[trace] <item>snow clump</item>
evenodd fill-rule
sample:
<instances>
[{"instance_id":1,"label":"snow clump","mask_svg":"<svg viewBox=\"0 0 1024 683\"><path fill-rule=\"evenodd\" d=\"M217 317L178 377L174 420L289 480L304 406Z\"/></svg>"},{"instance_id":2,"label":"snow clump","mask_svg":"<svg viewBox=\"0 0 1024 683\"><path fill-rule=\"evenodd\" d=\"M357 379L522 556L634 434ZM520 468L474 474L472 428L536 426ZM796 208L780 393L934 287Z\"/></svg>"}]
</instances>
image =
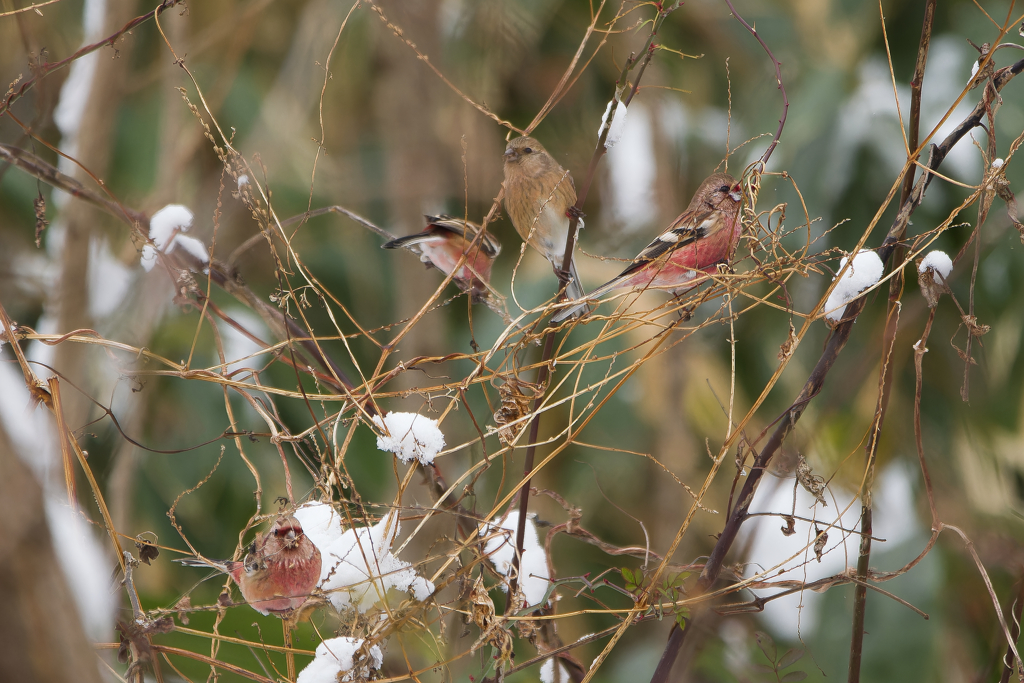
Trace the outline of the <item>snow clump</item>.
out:
<instances>
[{"instance_id":1,"label":"snow clump","mask_svg":"<svg viewBox=\"0 0 1024 683\"><path fill-rule=\"evenodd\" d=\"M540 670L540 677L541 683L567 683L571 680L567 671L561 662L556 662L557 657L551 657L545 661ZM555 678L556 664L557 665L558 679Z\"/></svg>"},{"instance_id":2,"label":"snow clump","mask_svg":"<svg viewBox=\"0 0 1024 683\"><path fill-rule=\"evenodd\" d=\"M378 414L372 418L375 424L390 435L383 434L377 437L377 447L381 450L394 453L404 464L416 459L423 465L431 465L435 457L445 446L445 436L438 427L437 421L415 413L399 412L390 412L382 419Z\"/></svg>"},{"instance_id":3,"label":"snow clump","mask_svg":"<svg viewBox=\"0 0 1024 683\"><path fill-rule=\"evenodd\" d=\"M919 273L924 273L930 269L933 273L933 278L936 284L944 284L944 280L950 276L953 264L949 256L944 252L937 250L933 250L927 254L918 266Z\"/></svg>"},{"instance_id":4,"label":"snow clump","mask_svg":"<svg viewBox=\"0 0 1024 683\"><path fill-rule=\"evenodd\" d=\"M835 286L824 307L826 321L833 325L841 321L847 305L858 297L860 293L876 284L882 277L884 267L882 261L873 250L862 250L854 256L852 263ZM848 257L843 257L840 262L840 272L845 267L848 261Z\"/></svg>"},{"instance_id":5,"label":"snow clump","mask_svg":"<svg viewBox=\"0 0 1024 683\"><path fill-rule=\"evenodd\" d=\"M178 204L170 204L155 212L151 218L149 236L154 245L146 244L142 249L141 264L147 272L152 270L156 262L158 252L169 254L179 247L202 264L209 264L209 255L207 249L201 240L184 235L193 225L194 215L188 207Z\"/></svg>"},{"instance_id":6,"label":"snow clump","mask_svg":"<svg viewBox=\"0 0 1024 683\"><path fill-rule=\"evenodd\" d=\"M538 605L543 601L548 590L550 576L545 549L540 543L538 533L532 521L528 518L525 528L523 552L519 574L521 578L519 585L525 596L528 605ZM519 518L519 511L511 511L504 522L497 525L485 524L481 529L481 536L487 539L485 543L485 551L490 561L498 572L507 577L511 571L515 552L516 534ZM504 584L503 589L508 590Z\"/></svg>"},{"instance_id":7,"label":"snow clump","mask_svg":"<svg viewBox=\"0 0 1024 683\"><path fill-rule=\"evenodd\" d=\"M423 601L435 592L435 586L432 582L416 574L412 564L401 560L391 553L390 549L400 529L397 513L391 512L373 526L342 531L342 518L329 504L314 502L298 507L294 514L306 535L321 552L321 572L319 586L338 612L354 606L360 613L364 613L376 603L383 600L389 589L409 592L416 600Z\"/></svg>"},{"instance_id":8,"label":"snow clump","mask_svg":"<svg viewBox=\"0 0 1024 683\"><path fill-rule=\"evenodd\" d=\"M379 670L382 666L383 656L379 645L374 645L369 648L369 661L364 657L357 663L353 660L365 641L348 637L336 637L324 641L317 647L314 660L299 673L296 683L337 683L339 674L345 673L340 681L352 681L354 676L364 681L369 675L369 669Z\"/></svg>"},{"instance_id":9,"label":"snow clump","mask_svg":"<svg viewBox=\"0 0 1024 683\"><path fill-rule=\"evenodd\" d=\"M612 121L610 129L606 138L605 147L610 150L621 138L625 127L626 121L627 107L620 101L615 108L614 117ZM601 124L598 131L599 138L603 134L605 129L608 125L607 121L612 109L615 100L610 100L603 115Z\"/></svg>"}]
</instances>

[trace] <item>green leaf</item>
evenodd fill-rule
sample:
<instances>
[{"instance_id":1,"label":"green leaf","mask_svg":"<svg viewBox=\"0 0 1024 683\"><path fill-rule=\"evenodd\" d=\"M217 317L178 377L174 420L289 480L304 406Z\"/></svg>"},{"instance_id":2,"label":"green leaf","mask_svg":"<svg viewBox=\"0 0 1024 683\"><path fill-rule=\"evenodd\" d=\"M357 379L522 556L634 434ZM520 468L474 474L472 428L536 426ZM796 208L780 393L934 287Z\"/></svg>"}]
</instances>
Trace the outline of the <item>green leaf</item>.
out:
<instances>
[{"instance_id":1,"label":"green leaf","mask_svg":"<svg viewBox=\"0 0 1024 683\"><path fill-rule=\"evenodd\" d=\"M795 671L789 673L785 675L780 679L782 683L794 683L799 681L803 681L807 677L807 673L803 671Z\"/></svg>"},{"instance_id":2,"label":"green leaf","mask_svg":"<svg viewBox=\"0 0 1024 683\"><path fill-rule=\"evenodd\" d=\"M691 574L688 572L682 572L680 573L667 575L664 581L664 585L666 590L670 587L680 589L681 591L683 582Z\"/></svg>"},{"instance_id":3,"label":"green leaf","mask_svg":"<svg viewBox=\"0 0 1024 683\"><path fill-rule=\"evenodd\" d=\"M762 651L770 662L775 663L777 656L777 648L772 638L766 633L758 630L754 635L755 640Z\"/></svg>"},{"instance_id":4,"label":"green leaf","mask_svg":"<svg viewBox=\"0 0 1024 683\"><path fill-rule=\"evenodd\" d=\"M785 669L794 664L804 656L805 652L804 648L793 648L786 652L780 659L778 665L778 669Z\"/></svg>"}]
</instances>

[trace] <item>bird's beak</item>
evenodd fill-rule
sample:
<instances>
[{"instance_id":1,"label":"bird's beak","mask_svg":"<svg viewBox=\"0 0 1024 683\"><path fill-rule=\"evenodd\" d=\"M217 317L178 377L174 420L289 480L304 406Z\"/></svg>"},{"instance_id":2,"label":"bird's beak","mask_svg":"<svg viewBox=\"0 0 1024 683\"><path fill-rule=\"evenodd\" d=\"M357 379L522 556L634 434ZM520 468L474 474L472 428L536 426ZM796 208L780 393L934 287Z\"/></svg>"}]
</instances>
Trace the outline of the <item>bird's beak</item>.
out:
<instances>
[{"instance_id":1,"label":"bird's beak","mask_svg":"<svg viewBox=\"0 0 1024 683\"><path fill-rule=\"evenodd\" d=\"M743 195L742 190L742 184L738 183L730 190L729 195L733 200L738 202L742 200Z\"/></svg>"},{"instance_id":2,"label":"bird's beak","mask_svg":"<svg viewBox=\"0 0 1024 683\"><path fill-rule=\"evenodd\" d=\"M516 156L516 153L514 149L510 147L506 149L503 155L507 160Z\"/></svg>"}]
</instances>

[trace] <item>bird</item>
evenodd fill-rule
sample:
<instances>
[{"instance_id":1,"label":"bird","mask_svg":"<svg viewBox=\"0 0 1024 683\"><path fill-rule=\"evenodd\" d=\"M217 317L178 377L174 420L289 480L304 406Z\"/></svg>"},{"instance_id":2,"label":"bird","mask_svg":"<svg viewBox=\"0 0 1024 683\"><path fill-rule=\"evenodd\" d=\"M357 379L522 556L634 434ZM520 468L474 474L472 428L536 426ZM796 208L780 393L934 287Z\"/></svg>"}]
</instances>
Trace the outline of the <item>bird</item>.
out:
<instances>
[{"instance_id":1,"label":"bird","mask_svg":"<svg viewBox=\"0 0 1024 683\"><path fill-rule=\"evenodd\" d=\"M459 288L470 293L475 303L487 300L491 269L494 261L501 251L501 245L497 238L487 231L477 240L477 235L483 230L478 224L445 214L436 216L426 215L427 227L419 233L394 239L381 246L385 249L404 248L419 255L421 261L442 271L446 276L452 274L462 257L466 255L465 261L452 278Z\"/></svg>"},{"instance_id":2,"label":"bird","mask_svg":"<svg viewBox=\"0 0 1024 683\"><path fill-rule=\"evenodd\" d=\"M571 216L579 218L583 215L575 206L577 197L571 174L560 166L557 162L535 138L524 136L510 140L504 153L504 207L519 235L551 263L557 276L562 270ZM566 286L566 296L574 300L583 298L585 294L573 258L570 262L568 275L571 279Z\"/></svg>"},{"instance_id":3,"label":"bird","mask_svg":"<svg viewBox=\"0 0 1024 683\"><path fill-rule=\"evenodd\" d=\"M243 560L212 560L198 557L175 560L183 565L211 567L229 575L238 586L245 601L254 609L264 615L273 614L283 616L302 606L319 582L321 566L320 551L305 534L298 520L290 515L277 518L271 528L251 543Z\"/></svg>"},{"instance_id":4,"label":"bird","mask_svg":"<svg viewBox=\"0 0 1024 683\"><path fill-rule=\"evenodd\" d=\"M742 230L739 214L743 198L742 185L729 174L717 173L705 179L695 193L686 210L633 259L632 263L617 276L594 290L588 298L595 298L615 289L632 288L650 288L667 289L676 297L700 284L705 278L700 274L716 272L718 265L729 262L735 253ZM551 317L554 324L579 314L582 306L572 306Z\"/></svg>"}]
</instances>

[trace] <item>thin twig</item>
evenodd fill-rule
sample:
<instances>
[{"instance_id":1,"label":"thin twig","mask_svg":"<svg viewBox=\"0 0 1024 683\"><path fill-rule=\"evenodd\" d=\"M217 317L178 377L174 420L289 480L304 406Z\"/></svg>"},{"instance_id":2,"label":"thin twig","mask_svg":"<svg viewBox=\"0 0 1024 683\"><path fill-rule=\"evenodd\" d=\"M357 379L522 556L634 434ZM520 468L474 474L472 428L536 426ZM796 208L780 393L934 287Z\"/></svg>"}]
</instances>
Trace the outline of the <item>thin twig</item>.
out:
<instances>
[{"instance_id":1,"label":"thin twig","mask_svg":"<svg viewBox=\"0 0 1024 683\"><path fill-rule=\"evenodd\" d=\"M906 228L905 224L894 247L892 261L895 272L889 283L888 308L882 343L883 359L874 419L865 449L865 474L861 492L862 507L861 518L861 537L857 569L858 582L854 592L854 612L848 671L848 683L860 682L867 597L867 581L870 563L873 522L872 492L875 470L877 448L892 389L894 370L893 350L898 326L904 280L903 266L906 250L904 243ZM916 160L919 153L918 144L922 87L929 48L934 12L935 0L930 0L925 10L914 75L911 85L911 112L908 131L910 160ZM913 189L916 166L912 165L906 174L901 191L901 204L907 201Z\"/></svg>"},{"instance_id":2,"label":"thin twig","mask_svg":"<svg viewBox=\"0 0 1024 683\"><path fill-rule=\"evenodd\" d=\"M39 64L35 70L35 75L26 81L14 92L9 95L0 106L0 117L8 112L12 104L23 96L41 80L53 72L69 65L78 59L107 45L112 47L121 36L140 25L182 2L184 0L163 0L155 9L131 20L116 32L97 42L83 47L68 57L57 62Z\"/></svg>"},{"instance_id":3,"label":"thin twig","mask_svg":"<svg viewBox=\"0 0 1024 683\"><path fill-rule=\"evenodd\" d=\"M915 387L914 420L915 440L931 516L933 533L937 531L940 527L930 476L925 457L921 424L921 401L923 390L923 358L927 350L927 342L935 315L935 309L931 308L921 339L914 344L916 382Z\"/></svg>"},{"instance_id":4,"label":"thin twig","mask_svg":"<svg viewBox=\"0 0 1024 683\"><path fill-rule=\"evenodd\" d=\"M1012 617L1012 621L1010 625L1010 640L1011 644L1019 639L1021 628L1022 608L1024 608L1024 574L1018 578L1017 589L1013 596L1013 601L1009 610ZM1011 645L1007 645L1005 656L1001 660L1003 665L999 683L1009 683L1010 676L1014 671L1013 649Z\"/></svg>"},{"instance_id":5,"label":"thin twig","mask_svg":"<svg viewBox=\"0 0 1024 683\"><path fill-rule=\"evenodd\" d=\"M773 64L777 83L783 99L783 111L779 121L779 125L771 143L759 160L760 169L762 173L770 157L780 140L788 113L789 103L782 79L781 72L781 64L775 57L771 50L755 29L742 18L736 11L731 0L725 0L730 11L740 24L752 34L768 55Z\"/></svg>"},{"instance_id":6,"label":"thin twig","mask_svg":"<svg viewBox=\"0 0 1024 683\"><path fill-rule=\"evenodd\" d=\"M607 150L606 142L619 101L619 90L624 87L628 73L640 63L640 68L628 95L622 102L622 106L627 106L637 91L644 72L653 55L655 46L654 41L659 28L669 14L679 7L682 2L676 2L665 8L660 8L653 24L641 58L634 54L626 63L616 86L616 91L606 124L603 128L589 165L586 177L577 195L576 210L571 213L567 239L560 275L561 287L560 297L565 298L565 277L570 270L582 209L593 181L598 163ZM506 608L506 613L517 588L519 563L523 548L530 487L539 430L540 411L544 398L543 394L535 398L527 451L524 461L524 477L520 489L519 519L516 534L516 552L513 559L510 586ZM554 349L554 332L547 332L540 366L536 382L543 387L548 379L550 362Z\"/></svg>"},{"instance_id":7,"label":"thin twig","mask_svg":"<svg viewBox=\"0 0 1024 683\"><path fill-rule=\"evenodd\" d=\"M0 12L0 18L14 15L30 11L35 11L40 17L43 13L39 11L38 8L57 3L62 0L45 0L44 2L36 3L31 5L16 9L3 12Z\"/></svg>"},{"instance_id":8,"label":"thin twig","mask_svg":"<svg viewBox=\"0 0 1024 683\"><path fill-rule=\"evenodd\" d=\"M698 595L705 592L714 584L721 572L726 554L730 550L745 519L754 491L772 459L795 426L807 406L809 400L819 392L829 371L848 341L855 320L864 308L865 300L863 296L848 305L844 321L835 328L824 350L796 399L761 451L755 455L754 463L737 498L737 504L730 514L692 593ZM902 206L877 252L883 263L888 262L913 213L923 200L928 185L932 177L930 170L937 170L952 147L972 129L980 124L986 108L980 102L973 112L963 121L939 144L933 147L926 170L914 185L914 189ZM691 618L683 629L674 626L652 679L652 683L664 683L668 681L672 666L694 622ZM992 77L996 90L1001 90L1010 80L1024 69L1024 59L1000 70Z\"/></svg>"},{"instance_id":9,"label":"thin twig","mask_svg":"<svg viewBox=\"0 0 1024 683\"><path fill-rule=\"evenodd\" d=\"M1012 655L1018 667L1024 667L1014 638L1004 616L995 590L987 571L978 554L973 542L961 529L955 526L946 524L943 528L950 529L960 536L973 560L985 585L995 611L1001 629L1008 642L1008 654Z\"/></svg>"}]
</instances>

